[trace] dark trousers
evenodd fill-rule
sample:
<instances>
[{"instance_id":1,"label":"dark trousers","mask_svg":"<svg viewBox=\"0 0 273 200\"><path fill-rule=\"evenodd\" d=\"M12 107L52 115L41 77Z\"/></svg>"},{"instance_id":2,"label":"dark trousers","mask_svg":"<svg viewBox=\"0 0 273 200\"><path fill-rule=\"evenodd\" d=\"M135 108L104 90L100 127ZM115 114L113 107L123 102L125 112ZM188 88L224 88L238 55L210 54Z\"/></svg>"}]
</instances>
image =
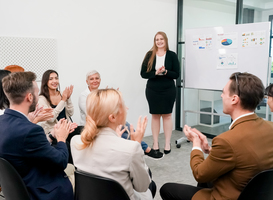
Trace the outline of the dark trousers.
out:
<instances>
[{"instance_id":1,"label":"dark trousers","mask_svg":"<svg viewBox=\"0 0 273 200\"><path fill-rule=\"evenodd\" d=\"M78 126L73 132L69 134L66 140L66 143L69 155L68 159L68 163L74 164L73 163L73 161L71 151L70 142L73 136L78 135L80 135L84 127L82 126ZM57 144L57 140L55 138L54 142L53 140L51 145L54 146Z\"/></svg>"},{"instance_id":2,"label":"dark trousers","mask_svg":"<svg viewBox=\"0 0 273 200\"><path fill-rule=\"evenodd\" d=\"M187 184L169 183L165 183L160 189L160 194L162 199L165 200L191 200L195 193L201 189L206 188L211 188L213 184L209 183L198 184L198 186L186 185Z\"/></svg>"},{"instance_id":3,"label":"dark trousers","mask_svg":"<svg viewBox=\"0 0 273 200\"><path fill-rule=\"evenodd\" d=\"M66 140L67 148L68 148L69 156L68 163L69 163L73 164L73 160L72 158L71 151L70 142L73 136L78 135L80 135L84 127L82 126L78 126L73 132L69 134Z\"/></svg>"},{"instance_id":4,"label":"dark trousers","mask_svg":"<svg viewBox=\"0 0 273 200\"><path fill-rule=\"evenodd\" d=\"M153 199L155 196L157 188L155 182L153 180L151 182L149 186L149 190L151 191ZM152 173L150 169L151 168L148 168L148 172L151 178L152 179Z\"/></svg>"}]
</instances>

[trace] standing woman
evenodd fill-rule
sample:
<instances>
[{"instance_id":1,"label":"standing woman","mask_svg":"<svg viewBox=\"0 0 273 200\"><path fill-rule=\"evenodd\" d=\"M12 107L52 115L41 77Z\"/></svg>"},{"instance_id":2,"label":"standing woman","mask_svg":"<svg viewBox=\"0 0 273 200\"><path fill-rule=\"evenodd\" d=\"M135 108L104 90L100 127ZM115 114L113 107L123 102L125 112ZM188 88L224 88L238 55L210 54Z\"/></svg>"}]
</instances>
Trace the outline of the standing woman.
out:
<instances>
[{"instance_id":1,"label":"standing woman","mask_svg":"<svg viewBox=\"0 0 273 200\"><path fill-rule=\"evenodd\" d=\"M50 119L42 123L41 124L46 134L47 134L53 129L55 124L57 124L58 121L63 118L67 119L70 123L71 120L70 117L72 116L74 112L74 108L72 102L70 98L73 91L73 86L66 87L62 94L61 93L59 87L59 79L58 74L56 71L52 70L47 70L43 75L42 79L40 95L39 96L39 102L38 100L39 105L44 107L45 108L53 108L53 118Z\"/></svg>"},{"instance_id":2,"label":"standing woman","mask_svg":"<svg viewBox=\"0 0 273 200\"><path fill-rule=\"evenodd\" d=\"M148 79L146 86L146 96L149 106L149 111L152 115L152 123L153 145L153 149L159 151L159 146L158 139L160 128L160 119L162 116L163 122L163 126L165 137L165 142L164 153L167 154L171 152L171 147L170 143L172 131L172 111L176 95L176 90L174 80L178 78L180 69L178 59L176 53L169 50L168 42L168 38L164 32L157 32L154 38L154 44L152 48L146 55L143 61L141 71L141 75L143 79Z\"/></svg>"}]
</instances>

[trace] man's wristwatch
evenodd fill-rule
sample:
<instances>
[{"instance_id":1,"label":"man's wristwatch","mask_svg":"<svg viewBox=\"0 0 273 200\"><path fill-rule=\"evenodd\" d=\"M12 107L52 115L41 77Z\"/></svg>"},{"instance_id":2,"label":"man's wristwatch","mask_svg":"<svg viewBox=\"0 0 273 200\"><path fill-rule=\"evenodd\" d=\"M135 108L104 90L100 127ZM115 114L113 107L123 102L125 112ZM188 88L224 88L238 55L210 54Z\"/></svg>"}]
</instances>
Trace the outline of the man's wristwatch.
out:
<instances>
[{"instance_id":1,"label":"man's wristwatch","mask_svg":"<svg viewBox=\"0 0 273 200\"><path fill-rule=\"evenodd\" d=\"M53 136L50 132L48 135L51 140L54 141L57 139L54 137Z\"/></svg>"}]
</instances>

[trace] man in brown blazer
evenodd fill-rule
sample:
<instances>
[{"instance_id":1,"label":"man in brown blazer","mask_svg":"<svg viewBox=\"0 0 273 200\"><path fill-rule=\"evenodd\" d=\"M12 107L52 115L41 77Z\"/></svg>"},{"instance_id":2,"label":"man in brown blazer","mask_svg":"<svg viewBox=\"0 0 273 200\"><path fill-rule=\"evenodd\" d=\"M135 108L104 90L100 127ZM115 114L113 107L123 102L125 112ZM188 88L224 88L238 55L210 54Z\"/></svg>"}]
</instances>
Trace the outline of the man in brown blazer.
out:
<instances>
[{"instance_id":1,"label":"man in brown blazer","mask_svg":"<svg viewBox=\"0 0 273 200\"><path fill-rule=\"evenodd\" d=\"M223 112L230 115L233 121L230 126L229 130L219 135L212 140L212 147L209 147L206 136L197 130L185 125L183 130L188 139L193 143L190 165L194 176L198 183L206 183L210 182L213 185L209 188L204 188L199 184L197 187L183 184L171 183L166 183L160 190L161 197L165 200L192 200L236 200L250 179L260 172L264 170L273 168L273 122L266 121L255 114L254 110L264 97L264 88L260 79L252 74L246 73L235 73L230 76L230 79L224 88L221 96L223 103ZM205 160L203 152L209 154Z\"/></svg>"}]
</instances>

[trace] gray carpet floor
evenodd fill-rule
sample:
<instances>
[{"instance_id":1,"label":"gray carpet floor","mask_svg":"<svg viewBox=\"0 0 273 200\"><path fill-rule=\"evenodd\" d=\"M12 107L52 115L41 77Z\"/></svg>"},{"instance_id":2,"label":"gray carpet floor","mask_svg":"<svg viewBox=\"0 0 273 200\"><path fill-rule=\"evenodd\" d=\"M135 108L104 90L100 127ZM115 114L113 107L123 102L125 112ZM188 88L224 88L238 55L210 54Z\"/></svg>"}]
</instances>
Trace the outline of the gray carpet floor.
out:
<instances>
[{"instance_id":1,"label":"gray carpet floor","mask_svg":"<svg viewBox=\"0 0 273 200\"><path fill-rule=\"evenodd\" d=\"M184 136L184 133L179 131L173 131L171 142L171 153L166 155L160 160L155 160L150 158L146 156L145 159L148 166L152 170L153 179L157 186L157 191L156 195L154 199L157 200L161 200L160 193L159 195L159 190L163 184L169 182L182 183L196 186L197 184L192 174L190 166L190 155L192 144L187 142L182 143L180 148L177 148L175 142L178 139ZM164 134L160 134L159 139L160 151L163 152L164 148ZM153 141L152 136L142 138L150 147L152 147ZM208 139L209 143L211 143L211 139Z\"/></svg>"}]
</instances>

